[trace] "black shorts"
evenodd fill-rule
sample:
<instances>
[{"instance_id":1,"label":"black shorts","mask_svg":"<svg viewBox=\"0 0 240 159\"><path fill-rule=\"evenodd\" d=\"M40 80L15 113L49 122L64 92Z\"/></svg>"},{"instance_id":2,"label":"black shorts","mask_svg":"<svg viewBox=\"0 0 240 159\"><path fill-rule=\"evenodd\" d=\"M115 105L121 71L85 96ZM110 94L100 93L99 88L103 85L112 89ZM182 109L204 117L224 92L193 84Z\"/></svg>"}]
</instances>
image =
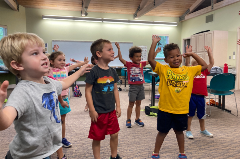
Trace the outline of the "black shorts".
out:
<instances>
[{"instance_id":1,"label":"black shorts","mask_svg":"<svg viewBox=\"0 0 240 159\"><path fill-rule=\"evenodd\" d=\"M188 124L188 118L187 114L173 114L161 111L161 110L158 111L157 124L157 130L162 133L168 133L171 128L172 128L177 131L183 131L187 129Z\"/></svg>"}]
</instances>

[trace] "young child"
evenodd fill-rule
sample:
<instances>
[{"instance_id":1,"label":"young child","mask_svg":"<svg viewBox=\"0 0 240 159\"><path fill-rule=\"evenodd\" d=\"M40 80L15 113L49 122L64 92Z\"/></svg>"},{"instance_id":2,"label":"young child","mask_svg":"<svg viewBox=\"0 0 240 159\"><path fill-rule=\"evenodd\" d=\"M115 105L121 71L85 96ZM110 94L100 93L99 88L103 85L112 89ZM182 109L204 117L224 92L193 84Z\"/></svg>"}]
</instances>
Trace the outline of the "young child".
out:
<instances>
[{"instance_id":1,"label":"young child","mask_svg":"<svg viewBox=\"0 0 240 159\"><path fill-rule=\"evenodd\" d=\"M212 54L211 48L207 46L205 46L205 48L207 51L209 58L209 64L206 70L202 71L200 76L196 76L194 77L192 93L190 100L189 106L188 121L188 127L186 133L186 137L190 139L192 139L194 138L191 132L191 124L194 114L195 116L196 108L197 110L197 117L199 118L200 128L200 133L208 137L213 137L213 134L212 134L205 129L205 122L204 120L206 117L205 99L204 97L208 95L207 88L207 75L211 74L210 73L210 71L214 64L214 60ZM192 59L191 64L193 66L194 66L198 65L197 61L194 59ZM192 52L192 48L191 46L187 47L189 46L186 47L186 52ZM188 56L186 59L186 66L188 66L190 61L190 59Z\"/></svg>"},{"instance_id":2,"label":"young child","mask_svg":"<svg viewBox=\"0 0 240 159\"><path fill-rule=\"evenodd\" d=\"M84 59L84 62L79 62L66 67L64 66L66 65L65 60L65 55L60 51L55 51L49 56L50 64L51 68L50 69L49 76L51 76L55 78L59 81L61 81L67 77L68 77L68 72L69 72L76 68L88 63L89 62L87 58ZM66 114L70 112L71 110L68 97L69 88L63 90L61 94L62 97L65 102L65 106L62 106L60 103L59 105L61 117L62 129L62 141L63 147L67 148L72 146L72 144L66 139L65 134L65 126Z\"/></svg>"},{"instance_id":3,"label":"young child","mask_svg":"<svg viewBox=\"0 0 240 159\"><path fill-rule=\"evenodd\" d=\"M7 94L8 81L4 81L0 89L0 129L1 131L8 128L13 123L17 134L9 146L10 151L7 154L5 158L10 159L14 158L21 159L31 158L32 159L42 159L44 158L49 159L49 156L58 150L62 146L61 137L60 112L59 112L57 96L61 94L62 89L67 89L76 80L88 70L88 65L84 65L80 70L70 77L65 79L61 82L53 80L43 75L49 71L49 67L48 65L49 61L47 57L44 53L44 41L35 34L27 33L18 33L4 37L0 42L0 55L3 59L4 63L13 74L18 76L21 80L14 89L9 97L5 107L3 109L2 106Z\"/></svg>"},{"instance_id":4,"label":"young child","mask_svg":"<svg viewBox=\"0 0 240 159\"><path fill-rule=\"evenodd\" d=\"M197 54L190 52L184 54L183 56L186 57L192 56L198 63L200 65L191 67L181 66L182 60L182 56L179 49L178 45L173 43L165 45L163 52L165 57L164 61L170 65L163 65L158 62L154 61L154 50L158 42L161 38L153 34L152 39L152 43L151 47L149 51L148 60L154 72L155 72L160 76L159 91L160 96L159 103L159 109L157 121L157 130L159 131L156 138L155 147L154 151L152 155L152 159L160 158L159 156L159 152L163 142L170 129L173 128L176 135L177 140L180 154L178 156L179 159L183 158L187 158L184 152L184 136L183 131L187 129L187 114L189 110L189 102L192 89L194 76L202 74L200 73L207 68L207 64Z\"/></svg>"},{"instance_id":5,"label":"young child","mask_svg":"<svg viewBox=\"0 0 240 159\"><path fill-rule=\"evenodd\" d=\"M120 129L117 118L121 116L120 102L119 98L119 94L116 81L119 81L118 75L114 69L108 66L109 63L114 60L114 53L111 42L103 39L99 39L93 42L90 49L94 57L98 62L86 76L86 85L85 92L86 98L89 108L89 112L91 119L91 125L88 138L93 139L92 146L94 157L96 159L100 159L100 142L105 139L105 135L110 135L110 141L111 155L110 159L122 159L117 153L118 141L118 133Z\"/></svg>"},{"instance_id":6,"label":"young child","mask_svg":"<svg viewBox=\"0 0 240 159\"><path fill-rule=\"evenodd\" d=\"M134 103L136 103L136 107L135 109L136 113L135 124L141 127L145 126L144 125L140 118L141 101L146 98L145 97L143 82L145 84L143 72L143 67L144 67L150 63L147 61L141 61L142 51L143 50L139 47L135 46L129 49L129 58L133 61L131 62L127 61L123 59L121 53L119 44L116 42L115 44L118 49L118 55L119 59L127 68L128 79L129 87L129 105L127 111L127 116L126 125L127 129L132 127L131 122L131 116ZM159 51L160 53L160 49L159 47L155 53L155 57Z\"/></svg>"}]
</instances>

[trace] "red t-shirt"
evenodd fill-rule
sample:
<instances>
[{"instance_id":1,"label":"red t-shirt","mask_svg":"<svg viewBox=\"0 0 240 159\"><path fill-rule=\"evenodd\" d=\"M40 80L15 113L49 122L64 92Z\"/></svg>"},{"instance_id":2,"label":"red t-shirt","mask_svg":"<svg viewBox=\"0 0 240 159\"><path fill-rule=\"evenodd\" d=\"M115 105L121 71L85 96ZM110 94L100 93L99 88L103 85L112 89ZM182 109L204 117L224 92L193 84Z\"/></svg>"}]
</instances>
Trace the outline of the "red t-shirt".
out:
<instances>
[{"instance_id":1,"label":"red t-shirt","mask_svg":"<svg viewBox=\"0 0 240 159\"><path fill-rule=\"evenodd\" d=\"M192 93L194 94L198 94L206 96L208 96L207 87L207 75L211 74L210 73L208 70L208 69L205 70L200 73L202 74L194 77L193 86Z\"/></svg>"},{"instance_id":2,"label":"red t-shirt","mask_svg":"<svg viewBox=\"0 0 240 159\"><path fill-rule=\"evenodd\" d=\"M147 66L146 65L146 61L145 61L140 62L140 64L136 64L131 62L126 61L126 65L125 66L127 67L128 79L128 84L141 84L145 83L144 78L143 71L143 67Z\"/></svg>"}]
</instances>

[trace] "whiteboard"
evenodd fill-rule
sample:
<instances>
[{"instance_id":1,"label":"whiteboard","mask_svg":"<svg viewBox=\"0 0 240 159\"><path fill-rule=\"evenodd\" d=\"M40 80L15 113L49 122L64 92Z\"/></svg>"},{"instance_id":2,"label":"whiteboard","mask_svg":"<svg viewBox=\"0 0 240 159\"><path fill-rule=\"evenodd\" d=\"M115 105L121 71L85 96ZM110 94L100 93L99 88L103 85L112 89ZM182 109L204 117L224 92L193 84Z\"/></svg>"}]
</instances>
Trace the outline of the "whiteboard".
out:
<instances>
[{"instance_id":1,"label":"whiteboard","mask_svg":"<svg viewBox=\"0 0 240 159\"><path fill-rule=\"evenodd\" d=\"M88 58L90 61L89 63L91 63L91 59L92 54L90 51L90 47L93 42L94 41L74 41L56 40L52 40L52 48L54 45L58 45L59 47L59 51L62 51L65 55L66 59L66 63L72 63L70 60L70 58L74 58L76 60L83 61L84 59L84 57L89 57ZM123 59L127 60L125 61L130 61L129 56L129 50L133 45L133 43L131 42L119 42L120 47ZM109 66L122 66L124 65L120 62L119 58L116 58L115 60L109 63ZM115 47L115 42L112 42L113 49L115 53L115 57L118 53L118 51L116 45Z\"/></svg>"}]
</instances>

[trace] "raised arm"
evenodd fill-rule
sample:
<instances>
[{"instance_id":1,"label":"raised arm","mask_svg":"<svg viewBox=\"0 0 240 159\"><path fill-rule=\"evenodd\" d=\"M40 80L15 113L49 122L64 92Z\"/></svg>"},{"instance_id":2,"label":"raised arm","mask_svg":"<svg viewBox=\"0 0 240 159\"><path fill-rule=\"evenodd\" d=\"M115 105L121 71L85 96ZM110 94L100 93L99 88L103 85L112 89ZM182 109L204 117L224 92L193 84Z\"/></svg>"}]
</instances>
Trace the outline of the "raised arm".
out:
<instances>
[{"instance_id":1,"label":"raised arm","mask_svg":"<svg viewBox=\"0 0 240 159\"><path fill-rule=\"evenodd\" d=\"M76 72L70 76L61 81L62 85L62 89L64 90L70 87L79 77L88 72L89 72L90 68L91 70L91 66L90 64L86 64L84 65Z\"/></svg>"},{"instance_id":2,"label":"raised arm","mask_svg":"<svg viewBox=\"0 0 240 159\"><path fill-rule=\"evenodd\" d=\"M53 49L55 52L58 51L59 47L58 45L54 45Z\"/></svg>"},{"instance_id":3,"label":"raised arm","mask_svg":"<svg viewBox=\"0 0 240 159\"><path fill-rule=\"evenodd\" d=\"M80 67L88 63L89 61L87 56L86 58L85 56L84 61L85 62L79 61L78 62L73 64L69 66L69 72L78 67Z\"/></svg>"},{"instance_id":4,"label":"raised arm","mask_svg":"<svg viewBox=\"0 0 240 159\"><path fill-rule=\"evenodd\" d=\"M210 72L210 71L214 64L214 61L211 48L207 46L205 46L205 48L207 51L209 58L209 63L208 68L207 68L209 72Z\"/></svg>"},{"instance_id":5,"label":"raised arm","mask_svg":"<svg viewBox=\"0 0 240 159\"><path fill-rule=\"evenodd\" d=\"M153 35L152 38L152 42L149 52L148 57L148 61L154 71L156 66L155 55L156 57L155 53L155 49L157 44L161 39L159 36L155 35Z\"/></svg>"},{"instance_id":6,"label":"raised arm","mask_svg":"<svg viewBox=\"0 0 240 159\"><path fill-rule=\"evenodd\" d=\"M158 47L154 54L155 59L157 55L161 50L161 47ZM146 65L150 64L148 63L150 62L146 61Z\"/></svg>"},{"instance_id":7,"label":"raised arm","mask_svg":"<svg viewBox=\"0 0 240 159\"><path fill-rule=\"evenodd\" d=\"M116 42L115 44L118 50L118 56L120 61L125 65L126 65L126 60L123 59L122 56L120 49L119 43Z\"/></svg>"},{"instance_id":8,"label":"raised arm","mask_svg":"<svg viewBox=\"0 0 240 159\"><path fill-rule=\"evenodd\" d=\"M9 84L9 82L8 81L4 81L0 87L0 131L7 129L13 122L14 120L17 116L17 112L15 108L10 106L8 106L3 109L2 108L4 102L7 96L7 88Z\"/></svg>"},{"instance_id":9,"label":"raised arm","mask_svg":"<svg viewBox=\"0 0 240 159\"><path fill-rule=\"evenodd\" d=\"M195 53L189 52L190 53L186 53L183 55L186 59L186 57L190 57L191 56L197 61L198 65L201 65L202 67L201 71L205 71L203 70L207 69L208 66L205 61L201 58Z\"/></svg>"},{"instance_id":10,"label":"raised arm","mask_svg":"<svg viewBox=\"0 0 240 159\"><path fill-rule=\"evenodd\" d=\"M184 59L186 59L185 64L185 66L190 66L190 57L189 56ZM192 46L190 45L189 47L187 44L186 49L187 54L188 52L192 52Z\"/></svg>"}]
</instances>

